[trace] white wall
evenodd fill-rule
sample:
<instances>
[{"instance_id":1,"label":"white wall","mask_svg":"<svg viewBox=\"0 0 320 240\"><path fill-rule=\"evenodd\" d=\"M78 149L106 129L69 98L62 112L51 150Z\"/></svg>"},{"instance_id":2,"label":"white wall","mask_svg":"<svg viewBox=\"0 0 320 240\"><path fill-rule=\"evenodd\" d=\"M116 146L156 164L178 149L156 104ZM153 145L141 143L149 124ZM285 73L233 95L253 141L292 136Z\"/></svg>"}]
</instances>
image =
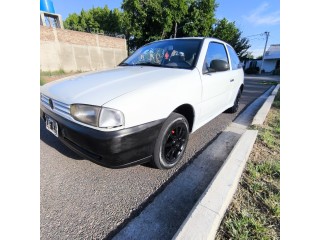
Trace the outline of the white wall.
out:
<instances>
[{"instance_id":1,"label":"white wall","mask_svg":"<svg viewBox=\"0 0 320 240\"><path fill-rule=\"evenodd\" d=\"M269 60L265 59L263 65L263 69L261 70L264 70L266 72L270 72L274 70L276 65L277 59L271 59Z\"/></svg>"},{"instance_id":2,"label":"white wall","mask_svg":"<svg viewBox=\"0 0 320 240\"><path fill-rule=\"evenodd\" d=\"M53 28L42 26L40 26L40 69L43 71L56 71L61 69L67 72L72 71L92 71L102 69L111 69L118 65L121 61L127 57L127 53L126 40L124 39L117 38L94 34Z\"/></svg>"}]
</instances>

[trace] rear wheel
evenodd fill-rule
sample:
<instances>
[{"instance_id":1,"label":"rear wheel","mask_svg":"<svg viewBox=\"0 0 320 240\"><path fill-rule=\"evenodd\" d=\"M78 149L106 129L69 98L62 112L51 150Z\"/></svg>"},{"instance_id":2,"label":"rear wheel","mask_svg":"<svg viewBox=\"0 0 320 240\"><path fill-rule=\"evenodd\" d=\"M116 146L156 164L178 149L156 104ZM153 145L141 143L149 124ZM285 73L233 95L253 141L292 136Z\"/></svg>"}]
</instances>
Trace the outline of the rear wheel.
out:
<instances>
[{"instance_id":1,"label":"rear wheel","mask_svg":"<svg viewBox=\"0 0 320 240\"><path fill-rule=\"evenodd\" d=\"M230 108L226 111L230 113L235 113L237 112L239 108L239 104L241 95L241 91L240 88L237 94L236 98L234 102L234 105Z\"/></svg>"},{"instance_id":2,"label":"rear wheel","mask_svg":"<svg viewBox=\"0 0 320 240\"><path fill-rule=\"evenodd\" d=\"M153 163L157 168L162 169L169 169L175 166L181 159L185 151L187 144L189 136L189 128L188 123L186 119L182 114L172 113L164 123L162 127L158 137L156 141L154 152Z\"/></svg>"}]
</instances>

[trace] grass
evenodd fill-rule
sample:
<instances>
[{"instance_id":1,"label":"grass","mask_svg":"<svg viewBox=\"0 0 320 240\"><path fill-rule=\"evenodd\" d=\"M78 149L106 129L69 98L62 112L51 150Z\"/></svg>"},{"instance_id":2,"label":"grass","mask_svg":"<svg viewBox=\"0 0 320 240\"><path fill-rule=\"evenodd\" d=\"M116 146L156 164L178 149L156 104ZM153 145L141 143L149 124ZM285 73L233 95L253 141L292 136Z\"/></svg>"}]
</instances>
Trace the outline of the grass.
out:
<instances>
[{"instance_id":1,"label":"grass","mask_svg":"<svg viewBox=\"0 0 320 240\"><path fill-rule=\"evenodd\" d=\"M233 200L228 209L217 233L216 239L261 239L265 240L274 239L280 239L280 90L276 97L271 109L263 126L255 127L251 127L259 130L258 137L249 158L238 188Z\"/></svg>"},{"instance_id":2,"label":"grass","mask_svg":"<svg viewBox=\"0 0 320 240\"><path fill-rule=\"evenodd\" d=\"M57 71L41 71L40 69L40 76L55 76L64 75L67 73L62 69L61 69Z\"/></svg>"},{"instance_id":3,"label":"grass","mask_svg":"<svg viewBox=\"0 0 320 240\"><path fill-rule=\"evenodd\" d=\"M55 71L41 71L40 69L40 85L43 85L49 82L54 81L61 78L72 75L77 74L82 72L83 71L67 72L66 72L62 69Z\"/></svg>"},{"instance_id":4,"label":"grass","mask_svg":"<svg viewBox=\"0 0 320 240\"><path fill-rule=\"evenodd\" d=\"M274 81L260 81L257 83L261 84L266 85L276 85L280 82Z\"/></svg>"},{"instance_id":5,"label":"grass","mask_svg":"<svg viewBox=\"0 0 320 240\"><path fill-rule=\"evenodd\" d=\"M43 77L43 76L40 75L40 86L44 85L46 83Z\"/></svg>"}]
</instances>

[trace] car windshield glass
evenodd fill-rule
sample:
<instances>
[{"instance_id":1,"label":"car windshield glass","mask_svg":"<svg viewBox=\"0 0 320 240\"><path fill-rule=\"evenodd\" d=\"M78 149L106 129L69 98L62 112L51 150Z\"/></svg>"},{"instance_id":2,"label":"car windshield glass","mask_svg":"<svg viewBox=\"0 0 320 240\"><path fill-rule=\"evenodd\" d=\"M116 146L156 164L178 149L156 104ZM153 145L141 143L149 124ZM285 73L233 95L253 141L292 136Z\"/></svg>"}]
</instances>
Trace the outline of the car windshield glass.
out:
<instances>
[{"instance_id":1,"label":"car windshield glass","mask_svg":"<svg viewBox=\"0 0 320 240\"><path fill-rule=\"evenodd\" d=\"M201 39L175 39L173 40L165 40L151 43L144 46L135 51L131 56L126 59L126 60L119 64L121 66L149 66L162 67L177 68L190 69L194 67L196 60L198 56L201 42Z\"/></svg>"}]
</instances>

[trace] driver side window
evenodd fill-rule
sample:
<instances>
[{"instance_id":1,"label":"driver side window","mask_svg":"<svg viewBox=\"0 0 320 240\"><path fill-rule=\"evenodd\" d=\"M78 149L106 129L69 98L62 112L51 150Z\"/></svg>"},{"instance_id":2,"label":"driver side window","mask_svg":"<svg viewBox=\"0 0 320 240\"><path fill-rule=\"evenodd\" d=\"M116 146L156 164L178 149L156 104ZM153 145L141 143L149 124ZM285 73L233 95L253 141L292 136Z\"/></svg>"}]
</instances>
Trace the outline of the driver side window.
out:
<instances>
[{"instance_id":1,"label":"driver side window","mask_svg":"<svg viewBox=\"0 0 320 240\"><path fill-rule=\"evenodd\" d=\"M208 47L205 59L203 66L203 73L220 71L216 69L215 70L214 63L225 64L229 64L229 62L226 50L223 44L215 42L210 42Z\"/></svg>"}]
</instances>

